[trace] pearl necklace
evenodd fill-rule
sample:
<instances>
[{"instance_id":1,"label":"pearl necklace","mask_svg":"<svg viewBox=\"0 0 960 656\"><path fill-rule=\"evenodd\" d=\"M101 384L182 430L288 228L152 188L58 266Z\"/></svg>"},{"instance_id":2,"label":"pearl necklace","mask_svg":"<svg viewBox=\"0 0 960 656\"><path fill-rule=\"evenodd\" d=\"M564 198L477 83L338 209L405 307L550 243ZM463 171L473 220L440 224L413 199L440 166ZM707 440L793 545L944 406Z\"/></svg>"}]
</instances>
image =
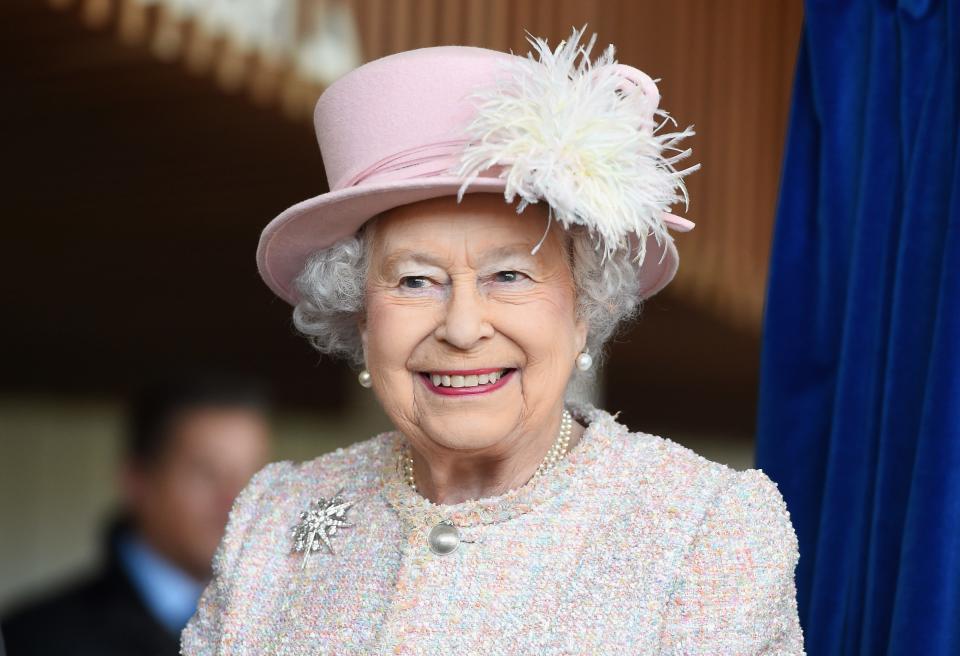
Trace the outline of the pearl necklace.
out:
<instances>
[{"instance_id":1,"label":"pearl necklace","mask_svg":"<svg viewBox=\"0 0 960 656\"><path fill-rule=\"evenodd\" d=\"M572 432L573 422L572 416L568 410L564 409L562 415L560 429L555 441L531 478L532 480L543 474L558 463L567 453ZM405 481L413 490L417 491L413 470L414 464L409 443L407 443L401 456L403 474Z\"/></svg>"}]
</instances>

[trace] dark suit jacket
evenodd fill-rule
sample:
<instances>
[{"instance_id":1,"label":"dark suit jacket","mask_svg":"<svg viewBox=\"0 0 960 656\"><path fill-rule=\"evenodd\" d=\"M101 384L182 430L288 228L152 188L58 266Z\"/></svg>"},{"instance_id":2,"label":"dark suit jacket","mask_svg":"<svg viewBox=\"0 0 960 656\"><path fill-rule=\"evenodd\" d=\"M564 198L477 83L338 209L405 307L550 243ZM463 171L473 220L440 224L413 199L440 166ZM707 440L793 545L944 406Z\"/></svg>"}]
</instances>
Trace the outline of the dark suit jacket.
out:
<instances>
[{"instance_id":1,"label":"dark suit jacket","mask_svg":"<svg viewBox=\"0 0 960 656\"><path fill-rule=\"evenodd\" d=\"M152 616L120 564L115 545L121 527L117 525L108 534L107 558L103 568L98 574L38 603L22 608L2 620L2 633L9 656L134 656L176 656L179 652L179 636L171 633Z\"/></svg>"}]
</instances>

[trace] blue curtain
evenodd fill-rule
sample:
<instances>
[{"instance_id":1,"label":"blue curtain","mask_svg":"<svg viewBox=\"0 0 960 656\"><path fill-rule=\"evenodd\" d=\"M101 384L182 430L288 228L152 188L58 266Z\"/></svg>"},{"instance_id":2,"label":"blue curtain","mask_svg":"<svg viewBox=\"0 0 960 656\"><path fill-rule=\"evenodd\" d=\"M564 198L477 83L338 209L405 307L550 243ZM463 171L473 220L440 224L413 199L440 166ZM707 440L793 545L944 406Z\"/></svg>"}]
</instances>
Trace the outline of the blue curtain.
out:
<instances>
[{"instance_id":1,"label":"blue curtain","mask_svg":"<svg viewBox=\"0 0 960 656\"><path fill-rule=\"evenodd\" d=\"M773 244L765 312L756 464L780 484L798 534L801 554L797 570L798 602L809 655L960 655L960 166L958 162L958 92L960 81L960 0L811 0L806 3Z\"/></svg>"}]
</instances>

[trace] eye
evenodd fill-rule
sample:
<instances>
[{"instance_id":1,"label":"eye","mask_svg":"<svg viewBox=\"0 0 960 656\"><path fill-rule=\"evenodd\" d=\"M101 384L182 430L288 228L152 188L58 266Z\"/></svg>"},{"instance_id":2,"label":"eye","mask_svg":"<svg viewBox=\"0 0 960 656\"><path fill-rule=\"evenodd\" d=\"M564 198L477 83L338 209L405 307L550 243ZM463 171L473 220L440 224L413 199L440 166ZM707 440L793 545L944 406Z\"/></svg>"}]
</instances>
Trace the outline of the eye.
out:
<instances>
[{"instance_id":1,"label":"eye","mask_svg":"<svg viewBox=\"0 0 960 656\"><path fill-rule=\"evenodd\" d=\"M500 283L512 283L519 282L527 278L527 276L519 271L511 270L506 270L495 273L493 277L493 281Z\"/></svg>"},{"instance_id":2,"label":"eye","mask_svg":"<svg viewBox=\"0 0 960 656\"><path fill-rule=\"evenodd\" d=\"M410 289L422 289L430 286L431 283L430 279L424 276L405 276L400 278L399 284L401 288Z\"/></svg>"}]
</instances>

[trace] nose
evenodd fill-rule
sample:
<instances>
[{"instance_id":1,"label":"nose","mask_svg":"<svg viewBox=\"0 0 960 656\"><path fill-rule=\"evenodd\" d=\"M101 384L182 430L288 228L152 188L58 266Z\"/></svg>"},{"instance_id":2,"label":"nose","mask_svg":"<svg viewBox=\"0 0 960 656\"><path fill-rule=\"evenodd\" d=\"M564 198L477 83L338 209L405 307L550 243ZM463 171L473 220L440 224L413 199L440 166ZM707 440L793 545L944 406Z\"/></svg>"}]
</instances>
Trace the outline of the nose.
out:
<instances>
[{"instance_id":1,"label":"nose","mask_svg":"<svg viewBox=\"0 0 960 656\"><path fill-rule=\"evenodd\" d=\"M486 315L485 303L473 281L464 281L459 284L455 284L444 307L444 314L435 331L435 337L461 350L469 350L485 339L493 335L493 328Z\"/></svg>"}]
</instances>

